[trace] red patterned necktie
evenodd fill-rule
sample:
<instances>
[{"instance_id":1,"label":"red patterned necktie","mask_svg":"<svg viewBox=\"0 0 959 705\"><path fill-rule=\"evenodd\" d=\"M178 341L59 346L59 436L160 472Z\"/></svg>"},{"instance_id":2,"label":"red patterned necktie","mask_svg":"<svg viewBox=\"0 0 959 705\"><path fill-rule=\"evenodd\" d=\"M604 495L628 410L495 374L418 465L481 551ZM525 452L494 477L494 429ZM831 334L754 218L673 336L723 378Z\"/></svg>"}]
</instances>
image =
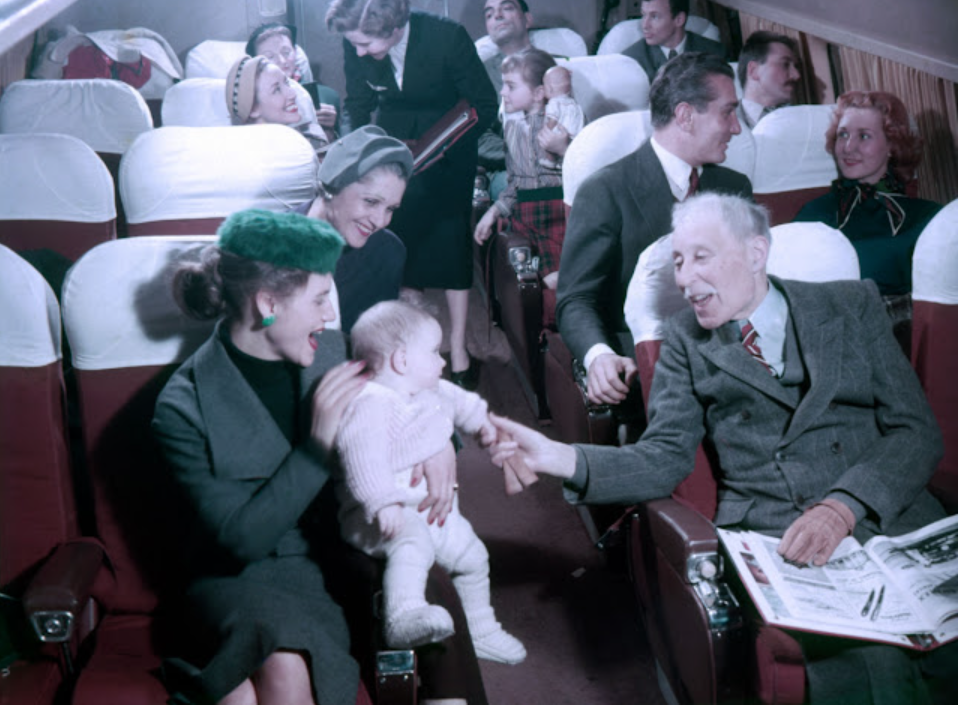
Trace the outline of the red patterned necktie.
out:
<instances>
[{"instance_id":1,"label":"red patterned necktie","mask_svg":"<svg viewBox=\"0 0 959 705\"><path fill-rule=\"evenodd\" d=\"M693 168L690 173L688 190L685 198L689 198L696 194L699 184L699 174L696 168Z\"/></svg>"},{"instance_id":2,"label":"red patterned necktie","mask_svg":"<svg viewBox=\"0 0 959 705\"><path fill-rule=\"evenodd\" d=\"M770 374L775 375L773 368L768 363L763 356L757 340L758 333L749 321L742 327L742 343L744 347L750 354L753 357L765 367Z\"/></svg>"}]
</instances>

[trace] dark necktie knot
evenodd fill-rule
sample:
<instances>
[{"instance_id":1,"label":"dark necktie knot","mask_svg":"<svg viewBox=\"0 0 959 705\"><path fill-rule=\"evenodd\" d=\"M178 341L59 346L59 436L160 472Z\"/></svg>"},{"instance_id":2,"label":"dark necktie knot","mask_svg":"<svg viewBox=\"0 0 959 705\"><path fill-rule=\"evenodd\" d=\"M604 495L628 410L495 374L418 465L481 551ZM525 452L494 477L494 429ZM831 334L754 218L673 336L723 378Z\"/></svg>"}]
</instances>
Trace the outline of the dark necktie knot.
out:
<instances>
[{"instance_id":1,"label":"dark necktie knot","mask_svg":"<svg viewBox=\"0 0 959 705\"><path fill-rule=\"evenodd\" d=\"M763 365L770 374L775 375L775 372L769 363L765 360L758 342L758 333L748 320L741 330L742 342L743 347L749 352L751 356Z\"/></svg>"},{"instance_id":2,"label":"dark necktie knot","mask_svg":"<svg viewBox=\"0 0 959 705\"><path fill-rule=\"evenodd\" d=\"M700 177L698 171L694 166L690 172L688 189L686 197L688 198L696 194L699 184Z\"/></svg>"}]
</instances>

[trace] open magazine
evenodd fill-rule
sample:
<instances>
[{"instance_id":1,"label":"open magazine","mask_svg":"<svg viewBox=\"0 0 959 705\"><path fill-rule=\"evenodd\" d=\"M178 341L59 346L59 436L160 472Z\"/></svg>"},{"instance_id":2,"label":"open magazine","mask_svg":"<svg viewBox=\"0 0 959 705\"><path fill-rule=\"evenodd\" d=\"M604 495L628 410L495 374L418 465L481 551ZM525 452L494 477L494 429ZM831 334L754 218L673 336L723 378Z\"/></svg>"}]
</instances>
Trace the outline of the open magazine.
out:
<instances>
[{"instance_id":1,"label":"open magazine","mask_svg":"<svg viewBox=\"0 0 959 705\"><path fill-rule=\"evenodd\" d=\"M957 576L958 518L955 514L901 537L876 536L862 546L851 536L843 540L828 563L821 567L786 564L776 551L780 539L756 533L716 529L745 586L766 623L786 628L895 644L919 650L930 650L957 637L959 622L957 606Z\"/></svg>"}]
</instances>

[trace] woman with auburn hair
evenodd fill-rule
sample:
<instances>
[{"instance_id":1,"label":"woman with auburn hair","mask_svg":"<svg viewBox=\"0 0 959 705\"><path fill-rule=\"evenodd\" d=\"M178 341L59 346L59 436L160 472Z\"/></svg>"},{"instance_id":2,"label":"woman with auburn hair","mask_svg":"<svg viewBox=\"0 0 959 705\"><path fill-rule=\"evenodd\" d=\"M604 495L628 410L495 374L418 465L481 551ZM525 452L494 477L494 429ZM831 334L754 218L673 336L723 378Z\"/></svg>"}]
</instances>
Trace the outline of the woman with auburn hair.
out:
<instances>
[{"instance_id":1,"label":"woman with auburn hair","mask_svg":"<svg viewBox=\"0 0 959 705\"><path fill-rule=\"evenodd\" d=\"M915 170L921 159L921 138L912 127L907 110L899 98L886 92L849 91L840 96L826 135L826 150L834 156L840 175L833 183L829 193L806 204L796 217L796 221L818 221L841 230L853 244L859 257L862 278L875 280L895 324L899 324L898 336L907 333L911 317L912 257L915 244L923 228L941 207L939 203L907 196L906 189L915 176Z\"/></svg>"},{"instance_id":2,"label":"woman with auburn hair","mask_svg":"<svg viewBox=\"0 0 959 705\"><path fill-rule=\"evenodd\" d=\"M451 381L475 389L479 373L466 348L466 326L473 267L473 251L470 223L478 137L493 120L497 110L497 97L485 69L465 28L449 19L410 10L408 0L332 0L326 16L327 28L344 36L346 91L343 119L351 130L370 123L375 111L377 124L391 136L403 140L415 140L463 98L477 110L479 122L437 162L411 180L402 205L393 219L393 229L408 248L403 284L414 289L436 288L445 290L451 321L450 335Z\"/></svg>"}]
</instances>

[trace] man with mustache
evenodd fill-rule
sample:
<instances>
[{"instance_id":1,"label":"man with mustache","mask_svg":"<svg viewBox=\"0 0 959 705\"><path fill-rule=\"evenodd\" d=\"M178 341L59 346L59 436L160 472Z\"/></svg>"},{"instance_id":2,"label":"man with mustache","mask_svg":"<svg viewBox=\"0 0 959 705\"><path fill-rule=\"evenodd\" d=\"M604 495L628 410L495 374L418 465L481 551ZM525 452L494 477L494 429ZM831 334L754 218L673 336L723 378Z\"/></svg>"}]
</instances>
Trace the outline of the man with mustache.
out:
<instances>
[{"instance_id":1,"label":"man with mustache","mask_svg":"<svg viewBox=\"0 0 959 705\"><path fill-rule=\"evenodd\" d=\"M757 31L749 36L740 54L737 70L740 83L743 88L743 97L739 114L740 123L751 129L769 112L792 102L800 77L797 46L795 41L787 36L765 31Z\"/></svg>"},{"instance_id":2,"label":"man with mustache","mask_svg":"<svg viewBox=\"0 0 959 705\"><path fill-rule=\"evenodd\" d=\"M593 403L618 405L627 398L637 373L632 342L623 313L627 288L641 251L669 231L673 203L684 200L691 192L720 191L751 197L751 186L746 175L715 165L725 160L728 141L741 131L736 115L738 104L731 67L721 58L712 54L685 52L664 65L650 89L650 106L653 136L636 151L596 172L584 181L577 192L569 216L560 265L557 298L558 327L564 342L587 371L587 394ZM635 389L628 406L642 403ZM632 414L622 409L627 420Z\"/></svg>"},{"instance_id":3,"label":"man with mustache","mask_svg":"<svg viewBox=\"0 0 959 705\"><path fill-rule=\"evenodd\" d=\"M780 537L779 554L799 566L824 564L844 537L854 535L862 544L874 535L902 535L946 516L943 508L925 488L943 451L941 434L911 365L898 346L875 282L851 280L812 284L769 277L765 269L771 241L766 210L735 196L707 192L674 207L671 246L675 282L691 305L668 321L650 395L650 424L638 442L625 447L561 444L510 420L492 416L500 439L492 448L494 464L523 462L530 470L563 478L565 498L577 504L630 504L667 496L692 471L699 442L709 443L717 458L718 504L714 524L727 528L749 529ZM881 703L924 702L950 684L954 701L956 658L955 642L919 658L904 648L800 633L807 669L809 702Z\"/></svg>"}]
</instances>

